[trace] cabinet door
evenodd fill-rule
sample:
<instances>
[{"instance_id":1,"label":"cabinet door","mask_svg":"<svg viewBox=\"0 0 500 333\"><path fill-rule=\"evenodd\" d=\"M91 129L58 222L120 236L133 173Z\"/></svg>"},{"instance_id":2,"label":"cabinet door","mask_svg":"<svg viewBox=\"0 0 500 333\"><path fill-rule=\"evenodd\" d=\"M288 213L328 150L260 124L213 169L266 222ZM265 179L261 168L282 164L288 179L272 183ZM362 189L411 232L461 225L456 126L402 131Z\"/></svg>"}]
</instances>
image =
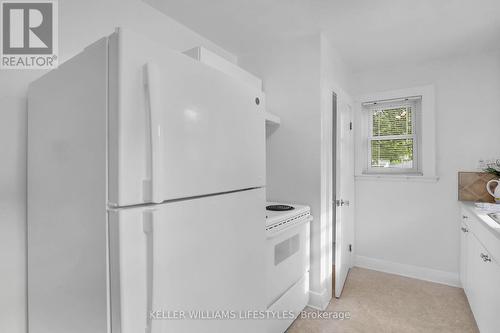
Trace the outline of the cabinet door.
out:
<instances>
[{"instance_id":1,"label":"cabinet door","mask_svg":"<svg viewBox=\"0 0 500 333\"><path fill-rule=\"evenodd\" d=\"M500 309L500 266L498 261L490 255L475 236L471 232L467 237L467 259L466 263L467 271L467 282L468 290L467 294L469 302L479 328L482 333L498 332L500 325L500 317L497 310Z\"/></svg>"},{"instance_id":2,"label":"cabinet door","mask_svg":"<svg viewBox=\"0 0 500 333\"><path fill-rule=\"evenodd\" d=\"M467 225L463 222L460 227L460 278L461 284L463 289L467 292L468 287L467 284L467 240L469 231Z\"/></svg>"}]
</instances>

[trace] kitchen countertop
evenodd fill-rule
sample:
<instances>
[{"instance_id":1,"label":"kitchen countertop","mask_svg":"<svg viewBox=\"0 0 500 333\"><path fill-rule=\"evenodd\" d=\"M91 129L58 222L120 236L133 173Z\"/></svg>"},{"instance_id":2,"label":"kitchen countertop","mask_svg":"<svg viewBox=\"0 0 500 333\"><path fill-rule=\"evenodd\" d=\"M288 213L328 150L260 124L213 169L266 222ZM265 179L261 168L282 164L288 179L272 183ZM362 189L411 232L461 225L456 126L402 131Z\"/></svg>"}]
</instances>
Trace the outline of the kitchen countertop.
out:
<instances>
[{"instance_id":1,"label":"kitchen countertop","mask_svg":"<svg viewBox=\"0 0 500 333\"><path fill-rule=\"evenodd\" d=\"M483 222L483 223L487 228L490 231L499 239L500 239L500 224L499 224L486 214L491 213L488 211L484 211L476 207L474 202L460 202L461 206L467 210L470 213Z\"/></svg>"}]
</instances>

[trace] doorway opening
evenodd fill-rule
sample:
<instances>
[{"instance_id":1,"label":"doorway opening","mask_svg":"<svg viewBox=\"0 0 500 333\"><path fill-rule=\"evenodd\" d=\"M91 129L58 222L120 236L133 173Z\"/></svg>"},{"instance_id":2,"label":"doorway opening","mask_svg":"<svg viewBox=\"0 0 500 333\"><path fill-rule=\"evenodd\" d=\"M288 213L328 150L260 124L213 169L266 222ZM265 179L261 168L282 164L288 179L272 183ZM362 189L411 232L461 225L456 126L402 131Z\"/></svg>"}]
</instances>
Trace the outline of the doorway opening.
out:
<instances>
[{"instance_id":1,"label":"doorway opening","mask_svg":"<svg viewBox=\"0 0 500 333\"><path fill-rule=\"evenodd\" d=\"M337 198L336 193L336 166L337 138L336 134L337 124L337 95L334 91L332 94L332 164L331 162L332 170L332 178L331 176L332 184L332 200L333 198L331 214L332 220L332 261L332 297L335 297L335 282L336 272L335 268L336 240L336 202Z\"/></svg>"}]
</instances>

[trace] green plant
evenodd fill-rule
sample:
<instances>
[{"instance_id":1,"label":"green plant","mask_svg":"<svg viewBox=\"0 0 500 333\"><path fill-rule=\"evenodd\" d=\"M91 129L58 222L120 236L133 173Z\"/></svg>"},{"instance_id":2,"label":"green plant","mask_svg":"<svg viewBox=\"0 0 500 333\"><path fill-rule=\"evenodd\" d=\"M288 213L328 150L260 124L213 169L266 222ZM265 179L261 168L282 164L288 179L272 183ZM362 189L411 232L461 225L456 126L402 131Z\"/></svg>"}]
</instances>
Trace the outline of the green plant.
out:
<instances>
[{"instance_id":1,"label":"green plant","mask_svg":"<svg viewBox=\"0 0 500 333\"><path fill-rule=\"evenodd\" d=\"M484 171L493 175L500 178L500 160L497 160L496 163L494 163L488 164Z\"/></svg>"},{"instance_id":2,"label":"green plant","mask_svg":"<svg viewBox=\"0 0 500 333\"><path fill-rule=\"evenodd\" d=\"M495 169L496 168L491 167L487 167L484 171L493 175L495 175L495 176L500 178L500 171Z\"/></svg>"}]
</instances>

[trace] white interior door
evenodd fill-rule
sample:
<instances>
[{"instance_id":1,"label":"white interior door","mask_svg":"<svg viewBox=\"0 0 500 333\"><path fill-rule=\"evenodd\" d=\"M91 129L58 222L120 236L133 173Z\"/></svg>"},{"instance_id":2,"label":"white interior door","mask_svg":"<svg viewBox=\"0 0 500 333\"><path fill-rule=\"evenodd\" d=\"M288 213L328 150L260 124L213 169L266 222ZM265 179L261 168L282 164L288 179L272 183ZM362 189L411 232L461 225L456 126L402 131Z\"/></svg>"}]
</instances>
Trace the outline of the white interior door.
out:
<instances>
[{"instance_id":1,"label":"white interior door","mask_svg":"<svg viewBox=\"0 0 500 333\"><path fill-rule=\"evenodd\" d=\"M335 297L340 297L350 268L352 265L351 259L354 236L354 209L353 205L354 201L354 158L353 135L352 124L353 114L351 106L344 100L334 95L333 99L334 107L333 128L336 129L333 133L334 137L335 157L334 169L335 183L335 217L334 221L335 231Z\"/></svg>"}]
</instances>

